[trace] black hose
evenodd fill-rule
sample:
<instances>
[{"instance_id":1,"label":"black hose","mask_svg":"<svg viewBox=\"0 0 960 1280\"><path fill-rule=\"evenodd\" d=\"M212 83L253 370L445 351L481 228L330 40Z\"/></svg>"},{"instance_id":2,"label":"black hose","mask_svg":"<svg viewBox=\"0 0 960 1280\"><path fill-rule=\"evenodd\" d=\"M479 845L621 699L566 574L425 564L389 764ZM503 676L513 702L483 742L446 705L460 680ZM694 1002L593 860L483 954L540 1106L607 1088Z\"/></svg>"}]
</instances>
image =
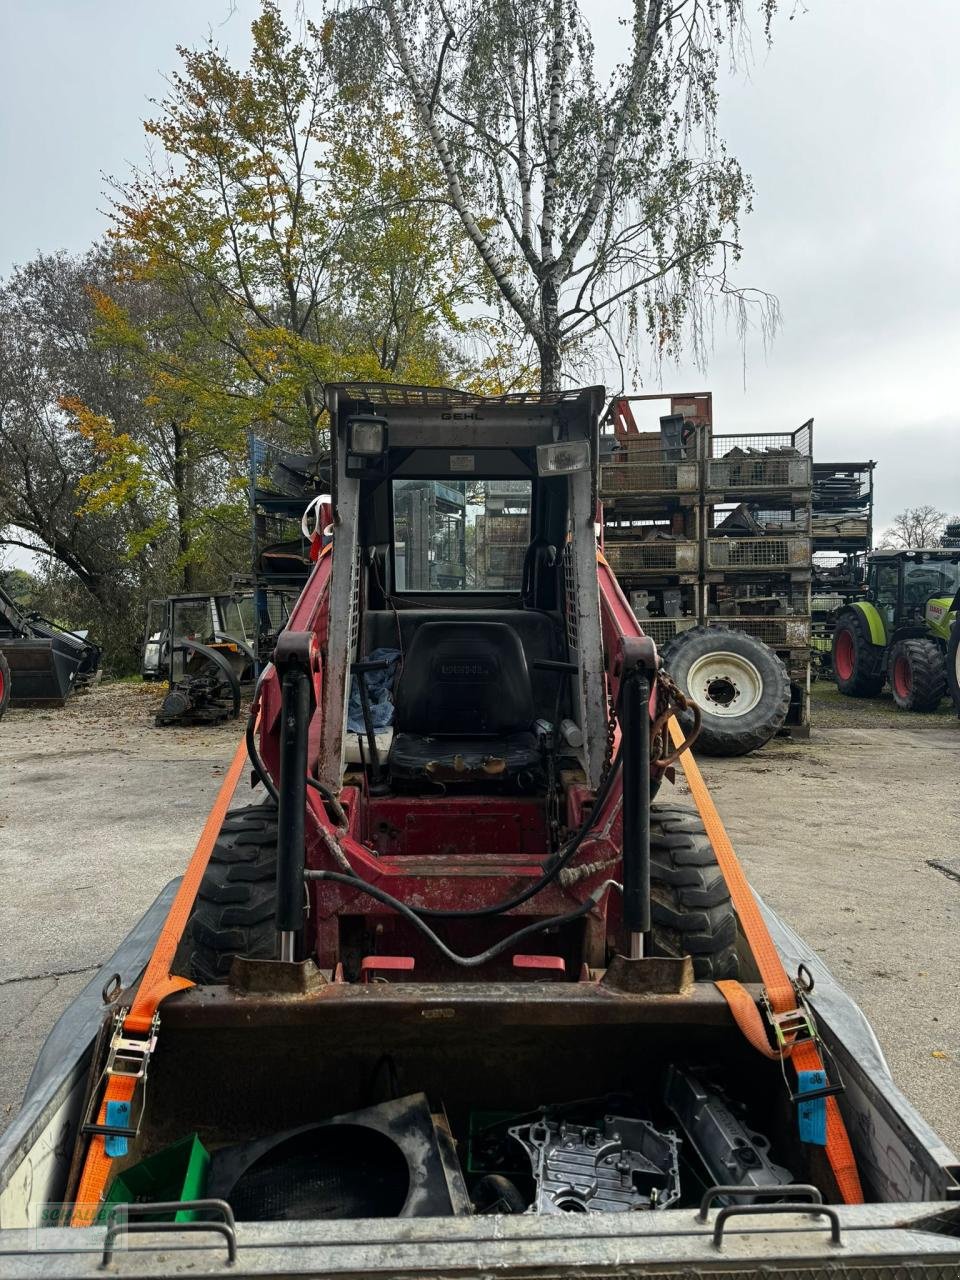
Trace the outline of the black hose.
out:
<instances>
[{"instance_id":1,"label":"black hose","mask_svg":"<svg viewBox=\"0 0 960 1280\"><path fill-rule=\"evenodd\" d=\"M275 804L279 804L279 793L260 755L255 738L256 712L256 695L252 710L247 722L245 738L248 756L255 773ZM346 819L342 808L336 798L325 786L309 774L306 780L307 784L317 790L334 811L337 821L346 826Z\"/></svg>"},{"instance_id":2,"label":"black hose","mask_svg":"<svg viewBox=\"0 0 960 1280\"><path fill-rule=\"evenodd\" d=\"M608 888L617 882L607 880L576 908L565 915L536 921L474 956L464 957L452 951L423 921L419 912L386 892L354 876L336 872L307 869L305 879L335 882L359 891L392 908L407 919L451 961L464 967L478 967L505 951L525 937L567 924L583 916L598 904Z\"/></svg>"},{"instance_id":3,"label":"black hose","mask_svg":"<svg viewBox=\"0 0 960 1280\"><path fill-rule=\"evenodd\" d=\"M256 713L252 710L247 722L245 738L248 756L254 771L270 797L275 804L279 805L279 793L262 760L255 739ZM257 703L254 699L254 708Z\"/></svg>"}]
</instances>

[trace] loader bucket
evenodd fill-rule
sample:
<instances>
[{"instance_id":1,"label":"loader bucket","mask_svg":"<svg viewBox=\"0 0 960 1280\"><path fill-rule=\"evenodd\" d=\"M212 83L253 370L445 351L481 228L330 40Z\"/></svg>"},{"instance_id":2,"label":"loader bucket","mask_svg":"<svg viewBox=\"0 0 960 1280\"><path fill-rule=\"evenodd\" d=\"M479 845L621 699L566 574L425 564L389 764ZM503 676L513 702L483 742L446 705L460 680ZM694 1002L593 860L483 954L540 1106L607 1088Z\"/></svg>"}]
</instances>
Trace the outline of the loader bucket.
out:
<instances>
[{"instance_id":1,"label":"loader bucket","mask_svg":"<svg viewBox=\"0 0 960 1280\"><path fill-rule=\"evenodd\" d=\"M4 639L0 645L10 669L10 706L63 705L71 691L83 652L54 639L25 639Z\"/></svg>"}]
</instances>

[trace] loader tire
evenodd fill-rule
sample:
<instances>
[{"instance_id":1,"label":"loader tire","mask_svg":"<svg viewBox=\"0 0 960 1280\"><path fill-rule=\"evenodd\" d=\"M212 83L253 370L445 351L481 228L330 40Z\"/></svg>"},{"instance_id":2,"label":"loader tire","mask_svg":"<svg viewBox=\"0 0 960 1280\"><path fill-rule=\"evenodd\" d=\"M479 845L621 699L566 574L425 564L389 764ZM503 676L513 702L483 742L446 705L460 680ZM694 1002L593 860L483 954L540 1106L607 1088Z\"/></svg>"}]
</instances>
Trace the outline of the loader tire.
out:
<instances>
[{"instance_id":1,"label":"loader tire","mask_svg":"<svg viewBox=\"0 0 960 1280\"><path fill-rule=\"evenodd\" d=\"M696 808L672 804L653 806L651 810L651 913L653 950L658 954L669 956L691 955L697 979L718 980L737 977L739 972L737 949L737 921L727 886Z\"/></svg>"},{"instance_id":2,"label":"loader tire","mask_svg":"<svg viewBox=\"0 0 960 1280\"><path fill-rule=\"evenodd\" d=\"M917 712L926 712L935 710L947 691L947 672L943 651L936 643L927 639L918 638L899 641L891 647L888 660L888 678L894 701L900 709Z\"/></svg>"},{"instance_id":3,"label":"loader tire","mask_svg":"<svg viewBox=\"0 0 960 1280\"><path fill-rule=\"evenodd\" d=\"M10 699L11 681L9 666L3 653L0 651L0 719L2 719Z\"/></svg>"},{"instance_id":4,"label":"loader tire","mask_svg":"<svg viewBox=\"0 0 960 1280\"><path fill-rule=\"evenodd\" d=\"M775 652L759 640L746 633L722 627L698 626L677 634L662 650L663 665L684 693L699 705L703 726L694 748L700 754L723 756L743 755L760 748L782 728L789 709L791 693L788 671Z\"/></svg>"},{"instance_id":5,"label":"loader tire","mask_svg":"<svg viewBox=\"0 0 960 1280\"><path fill-rule=\"evenodd\" d=\"M960 617L952 627L947 654L947 677L949 690L956 712L960 716Z\"/></svg>"},{"instance_id":6,"label":"loader tire","mask_svg":"<svg viewBox=\"0 0 960 1280\"><path fill-rule=\"evenodd\" d=\"M276 923L277 809L270 803L231 810L226 816L199 888L189 926L189 976L199 984L226 983L234 956L273 960L276 954Z\"/></svg>"},{"instance_id":7,"label":"loader tire","mask_svg":"<svg viewBox=\"0 0 960 1280\"><path fill-rule=\"evenodd\" d=\"M872 643L868 622L860 610L852 609L841 614L835 625L831 647L832 666L838 689L842 695L855 697L876 697L881 692L884 682L884 649Z\"/></svg>"}]
</instances>

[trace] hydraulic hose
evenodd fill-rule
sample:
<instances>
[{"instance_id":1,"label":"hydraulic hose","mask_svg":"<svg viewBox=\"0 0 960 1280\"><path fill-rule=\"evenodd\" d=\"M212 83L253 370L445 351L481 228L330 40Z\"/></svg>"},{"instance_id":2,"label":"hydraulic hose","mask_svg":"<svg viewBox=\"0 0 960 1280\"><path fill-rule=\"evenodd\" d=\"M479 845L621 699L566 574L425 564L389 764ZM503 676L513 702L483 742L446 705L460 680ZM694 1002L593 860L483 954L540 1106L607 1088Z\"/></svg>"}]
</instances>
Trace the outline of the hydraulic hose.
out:
<instances>
[{"instance_id":1,"label":"hydraulic hose","mask_svg":"<svg viewBox=\"0 0 960 1280\"><path fill-rule=\"evenodd\" d=\"M597 905L609 887L620 887L617 881L607 880L576 908L564 915L534 922L495 944L483 952L473 956L462 956L452 951L424 921L418 911L384 891L354 876L336 872L307 869L305 879L333 882L357 890L392 908L407 919L443 954L454 963L467 968L478 967L510 948L525 937L567 924L585 915Z\"/></svg>"}]
</instances>

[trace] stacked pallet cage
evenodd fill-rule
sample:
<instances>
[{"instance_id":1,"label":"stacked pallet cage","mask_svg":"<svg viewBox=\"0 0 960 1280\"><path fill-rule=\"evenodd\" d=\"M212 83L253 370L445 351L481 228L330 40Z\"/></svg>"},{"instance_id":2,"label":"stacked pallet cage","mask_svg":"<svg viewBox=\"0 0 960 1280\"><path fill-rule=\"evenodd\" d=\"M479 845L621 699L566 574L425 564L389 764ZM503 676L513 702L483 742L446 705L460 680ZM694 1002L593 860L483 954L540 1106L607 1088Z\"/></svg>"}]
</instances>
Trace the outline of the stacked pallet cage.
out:
<instances>
[{"instance_id":1,"label":"stacked pallet cage","mask_svg":"<svg viewBox=\"0 0 960 1280\"><path fill-rule=\"evenodd\" d=\"M600 495L604 510L604 552L645 631L661 646L677 634L698 624L700 617L700 461L701 439L710 424L711 398L708 392L679 396L631 396L615 400L605 422L601 442ZM660 431L642 432L638 429L632 405L654 401L669 402L669 414L662 416Z\"/></svg>"},{"instance_id":2,"label":"stacked pallet cage","mask_svg":"<svg viewBox=\"0 0 960 1280\"><path fill-rule=\"evenodd\" d=\"M787 668L791 680L792 696L788 725L798 737L809 733L812 548L812 420L794 431L730 435L709 433L703 440L701 524L703 529L702 617L705 623L747 632L776 650Z\"/></svg>"},{"instance_id":3,"label":"stacked pallet cage","mask_svg":"<svg viewBox=\"0 0 960 1280\"><path fill-rule=\"evenodd\" d=\"M873 527L873 476L875 461L836 463L815 463L813 467L812 530L814 569L812 612L812 645L821 671L828 672L831 667L832 636L838 611L862 592L865 557L872 545Z\"/></svg>"},{"instance_id":4,"label":"stacked pallet cage","mask_svg":"<svg viewBox=\"0 0 960 1280\"><path fill-rule=\"evenodd\" d=\"M792 696L788 725L799 737L809 732L812 549L811 543L812 421L794 431L743 435L713 434L710 393L620 397L611 404L601 437L600 495L604 510L604 552L644 630L662 647L681 631L697 625L717 625L748 633L778 652L790 675ZM648 401L669 401L669 413L661 417L658 431L639 431L635 417Z\"/></svg>"}]
</instances>

